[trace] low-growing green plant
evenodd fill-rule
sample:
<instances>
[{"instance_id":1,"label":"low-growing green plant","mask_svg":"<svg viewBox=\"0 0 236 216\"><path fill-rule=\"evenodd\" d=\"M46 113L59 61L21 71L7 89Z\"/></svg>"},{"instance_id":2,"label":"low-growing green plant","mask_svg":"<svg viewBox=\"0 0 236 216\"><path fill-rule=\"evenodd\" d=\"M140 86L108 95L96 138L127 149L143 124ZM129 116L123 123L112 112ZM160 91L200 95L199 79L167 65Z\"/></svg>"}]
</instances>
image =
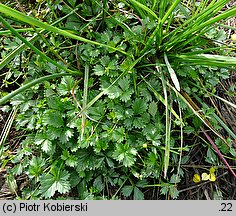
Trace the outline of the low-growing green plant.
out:
<instances>
[{"instance_id":1,"label":"low-growing green plant","mask_svg":"<svg viewBox=\"0 0 236 216\"><path fill-rule=\"evenodd\" d=\"M178 198L178 187L184 174L181 164L188 162L188 156L183 156L193 144L184 139L186 136L194 137L204 126L218 136L216 144L221 152L213 150L210 139L201 142L208 148L206 162L217 166L219 162L217 154L222 158L221 153L235 160L235 152L230 138L235 138L235 134L218 116L213 107L209 107L203 99L209 94L214 96L216 86L221 80L229 77L231 70L235 70L236 58L230 54L234 46L225 44L221 46L227 34L218 28L219 23L236 14L236 7L218 13L228 1L224 0L218 1L146 1L128 0L100 2L96 0L85 1L78 3L74 0L52 2L43 0L38 2L39 11L45 12L45 16L36 18L26 15L25 11L15 11L14 5L0 4L0 20L9 31L1 29L1 57L0 68L5 68L6 72L3 80L4 84L13 82L18 86L11 92L1 92L0 104L7 104L2 108L17 107L17 115L15 121L15 128L24 134L22 138L16 154L10 154L9 159L4 156L4 161L13 163L13 168L7 171L12 180L19 175L26 174L28 183L18 196L24 199L42 199L63 196L85 199L120 199L126 197L130 199L143 199L155 187L161 187L159 196L170 196L174 199ZM220 132L223 128L229 135L228 140L224 139ZM2 168L7 164L2 162Z\"/></svg>"}]
</instances>

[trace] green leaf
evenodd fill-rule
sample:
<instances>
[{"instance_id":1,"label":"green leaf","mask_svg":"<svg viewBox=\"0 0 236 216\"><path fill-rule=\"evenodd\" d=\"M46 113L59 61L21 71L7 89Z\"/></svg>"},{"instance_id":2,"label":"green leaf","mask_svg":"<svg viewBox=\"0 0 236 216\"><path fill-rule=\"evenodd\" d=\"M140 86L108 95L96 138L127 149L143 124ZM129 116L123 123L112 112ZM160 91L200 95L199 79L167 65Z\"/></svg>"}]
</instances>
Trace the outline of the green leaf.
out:
<instances>
[{"instance_id":1,"label":"green leaf","mask_svg":"<svg viewBox=\"0 0 236 216\"><path fill-rule=\"evenodd\" d=\"M156 115L157 111L157 105L153 100L149 105L148 112L154 117Z\"/></svg>"},{"instance_id":2,"label":"green leaf","mask_svg":"<svg viewBox=\"0 0 236 216\"><path fill-rule=\"evenodd\" d=\"M120 79L118 83L122 90L125 91L129 89L130 85L130 78L129 77L125 77L121 79Z\"/></svg>"},{"instance_id":3,"label":"green leaf","mask_svg":"<svg viewBox=\"0 0 236 216\"><path fill-rule=\"evenodd\" d=\"M61 130L61 134L59 135L59 139L63 145L64 144L67 143L72 136L73 138L73 130L69 128L64 128L66 129Z\"/></svg>"},{"instance_id":4,"label":"green leaf","mask_svg":"<svg viewBox=\"0 0 236 216\"><path fill-rule=\"evenodd\" d=\"M134 200L144 200L144 195L138 187L134 187Z\"/></svg>"},{"instance_id":5,"label":"green leaf","mask_svg":"<svg viewBox=\"0 0 236 216\"><path fill-rule=\"evenodd\" d=\"M58 110L63 112L64 110L64 105L60 98L58 97L49 97L48 96L47 101L49 108L53 109L54 110Z\"/></svg>"},{"instance_id":6,"label":"green leaf","mask_svg":"<svg viewBox=\"0 0 236 216\"><path fill-rule=\"evenodd\" d=\"M76 2L76 0L68 0L69 4L73 7L75 6Z\"/></svg>"},{"instance_id":7,"label":"green leaf","mask_svg":"<svg viewBox=\"0 0 236 216\"><path fill-rule=\"evenodd\" d=\"M23 168L22 163L20 163L18 164L12 168L12 172L14 175L18 175L22 174L23 170Z\"/></svg>"},{"instance_id":8,"label":"green leaf","mask_svg":"<svg viewBox=\"0 0 236 216\"><path fill-rule=\"evenodd\" d=\"M194 128L190 126L186 126L185 128L184 126L184 131L186 134L190 134L194 132L196 130Z\"/></svg>"},{"instance_id":9,"label":"green leaf","mask_svg":"<svg viewBox=\"0 0 236 216\"><path fill-rule=\"evenodd\" d=\"M143 128L145 127L145 126L144 122L141 120L144 120L140 117L136 117L134 118L132 124L133 122L133 127L136 128L140 128L138 129Z\"/></svg>"},{"instance_id":10,"label":"green leaf","mask_svg":"<svg viewBox=\"0 0 236 216\"><path fill-rule=\"evenodd\" d=\"M66 77L62 77L61 82L58 86L58 88L57 89L60 95L66 95L66 94L70 93L70 92L73 88L75 84L75 82L72 76L68 76Z\"/></svg>"},{"instance_id":11,"label":"green leaf","mask_svg":"<svg viewBox=\"0 0 236 216\"><path fill-rule=\"evenodd\" d=\"M45 165L45 159L44 159L40 157L33 157L31 161L30 162L29 171L28 169L29 177L32 178L36 178L38 182L39 179L38 179L41 174L42 174L43 168Z\"/></svg>"},{"instance_id":12,"label":"green leaf","mask_svg":"<svg viewBox=\"0 0 236 216\"><path fill-rule=\"evenodd\" d=\"M138 181L136 184L137 187L144 188L148 183L149 182L145 179Z\"/></svg>"},{"instance_id":13,"label":"green leaf","mask_svg":"<svg viewBox=\"0 0 236 216\"><path fill-rule=\"evenodd\" d=\"M71 188L73 188L79 184L80 182L80 178L77 172L76 171L72 171L70 174L70 180Z\"/></svg>"},{"instance_id":14,"label":"green leaf","mask_svg":"<svg viewBox=\"0 0 236 216\"><path fill-rule=\"evenodd\" d=\"M63 130L62 128L58 128L50 126L48 126L48 128L46 132L46 135L49 140L54 140L60 137L61 137L62 132L63 134Z\"/></svg>"},{"instance_id":15,"label":"green leaf","mask_svg":"<svg viewBox=\"0 0 236 216\"><path fill-rule=\"evenodd\" d=\"M107 93L109 98L112 99L118 98L122 93L121 89L117 86L112 86L108 89Z\"/></svg>"},{"instance_id":16,"label":"green leaf","mask_svg":"<svg viewBox=\"0 0 236 216\"><path fill-rule=\"evenodd\" d=\"M42 147L41 147L44 152L51 154L53 154L54 150L54 147L51 141L47 139L42 143Z\"/></svg>"},{"instance_id":17,"label":"green leaf","mask_svg":"<svg viewBox=\"0 0 236 216\"><path fill-rule=\"evenodd\" d=\"M177 77L175 72L171 66L169 62L166 54L164 52L164 59L167 66L168 70L170 74L170 76L172 80L172 81L174 84L175 88L179 91L180 91L180 85Z\"/></svg>"},{"instance_id":18,"label":"green leaf","mask_svg":"<svg viewBox=\"0 0 236 216\"><path fill-rule=\"evenodd\" d=\"M137 154L137 150L133 148L130 147L128 143L124 144L118 144L117 143L116 148L113 154L114 158L118 161L123 163L125 167L131 167L134 163L136 159L135 156Z\"/></svg>"},{"instance_id":19,"label":"green leaf","mask_svg":"<svg viewBox=\"0 0 236 216\"><path fill-rule=\"evenodd\" d=\"M207 162L214 165L217 161L217 157L213 150L209 148L208 147L207 154L205 157L206 162Z\"/></svg>"},{"instance_id":20,"label":"green leaf","mask_svg":"<svg viewBox=\"0 0 236 216\"><path fill-rule=\"evenodd\" d=\"M124 102L126 102L130 100L133 93L133 90L131 89L126 90L128 91L123 91L120 96L120 100Z\"/></svg>"},{"instance_id":21,"label":"green leaf","mask_svg":"<svg viewBox=\"0 0 236 216\"><path fill-rule=\"evenodd\" d=\"M101 167L103 160L104 162L104 157L103 157L96 155L93 149L94 148L88 148L86 149L81 149L76 153L76 157L78 158L77 168L76 166L77 171L80 171L88 169L93 170L94 170L99 167Z\"/></svg>"},{"instance_id":22,"label":"green leaf","mask_svg":"<svg viewBox=\"0 0 236 216\"><path fill-rule=\"evenodd\" d=\"M132 107L134 112L134 114L139 115L137 114L141 114L147 110L147 105L145 101L139 98L136 98L134 102Z\"/></svg>"},{"instance_id":23,"label":"green leaf","mask_svg":"<svg viewBox=\"0 0 236 216\"><path fill-rule=\"evenodd\" d=\"M112 137L114 140L115 141L119 143L121 143L124 139L125 134L125 130L122 126L121 128L115 129L113 133L112 132Z\"/></svg>"},{"instance_id":24,"label":"green leaf","mask_svg":"<svg viewBox=\"0 0 236 216\"><path fill-rule=\"evenodd\" d=\"M132 88L130 88L130 78L128 77L123 77L125 78L121 78L118 83L122 91L121 90L120 97L121 101L128 102L126 101L130 100L132 93L134 92Z\"/></svg>"},{"instance_id":25,"label":"green leaf","mask_svg":"<svg viewBox=\"0 0 236 216\"><path fill-rule=\"evenodd\" d=\"M106 72L104 67L100 65L95 65L93 69L95 75L100 76L104 75L105 73Z\"/></svg>"},{"instance_id":26,"label":"green leaf","mask_svg":"<svg viewBox=\"0 0 236 216\"><path fill-rule=\"evenodd\" d=\"M70 153L68 151L64 150L62 155L61 156L62 159L65 160L65 164L70 167L75 167L77 165L78 161L75 155L70 155Z\"/></svg>"},{"instance_id":27,"label":"green leaf","mask_svg":"<svg viewBox=\"0 0 236 216\"><path fill-rule=\"evenodd\" d=\"M181 180L180 176L177 176L177 174L174 174L171 176L170 183L174 183L175 184L180 182Z\"/></svg>"},{"instance_id":28,"label":"green leaf","mask_svg":"<svg viewBox=\"0 0 236 216\"><path fill-rule=\"evenodd\" d=\"M14 194L16 194L17 186L16 179L15 179L13 174L10 172L9 175L6 176L6 181L10 191Z\"/></svg>"},{"instance_id":29,"label":"green leaf","mask_svg":"<svg viewBox=\"0 0 236 216\"><path fill-rule=\"evenodd\" d=\"M63 194L69 192L70 188L70 183L68 180L70 175L69 175L68 171L63 171L56 167L54 167L54 170L47 174L43 174L42 178L40 180L41 184L40 189L41 194L42 192L43 197L48 198L52 197L55 193L57 191Z\"/></svg>"},{"instance_id":30,"label":"green leaf","mask_svg":"<svg viewBox=\"0 0 236 216\"><path fill-rule=\"evenodd\" d=\"M54 110L47 110L43 116L42 119L43 124L46 125L52 126L57 128L60 127L64 126L64 122L62 117L62 113L59 112Z\"/></svg>"},{"instance_id":31,"label":"green leaf","mask_svg":"<svg viewBox=\"0 0 236 216\"><path fill-rule=\"evenodd\" d=\"M15 106L19 105L25 102L26 102L26 98L25 95L21 94L17 94L19 95L14 96L11 101L10 103Z\"/></svg>"},{"instance_id":32,"label":"green leaf","mask_svg":"<svg viewBox=\"0 0 236 216\"><path fill-rule=\"evenodd\" d=\"M46 134L40 134L42 133L38 134L37 134L35 138L35 142L33 142L37 145L39 145L43 143L47 137L47 136L44 135Z\"/></svg>"},{"instance_id":33,"label":"green leaf","mask_svg":"<svg viewBox=\"0 0 236 216\"><path fill-rule=\"evenodd\" d=\"M179 195L179 193L178 189L174 186L172 186L171 188L170 186L169 192L170 190L170 195L173 199L177 199Z\"/></svg>"},{"instance_id":34,"label":"green leaf","mask_svg":"<svg viewBox=\"0 0 236 216\"><path fill-rule=\"evenodd\" d=\"M103 190L105 185L102 180L102 176L100 174L94 181L93 185L97 190L98 193L102 191Z\"/></svg>"},{"instance_id":35,"label":"green leaf","mask_svg":"<svg viewBox=\"0 0 236 216\"><path fill-rule=\"evenodd\" d=\"M129 197L133 191L133 189L134 189L132 185L126 185L128 186L124 186L122 189L122 194L127 197Z\"/></svg>"}]
</instances>

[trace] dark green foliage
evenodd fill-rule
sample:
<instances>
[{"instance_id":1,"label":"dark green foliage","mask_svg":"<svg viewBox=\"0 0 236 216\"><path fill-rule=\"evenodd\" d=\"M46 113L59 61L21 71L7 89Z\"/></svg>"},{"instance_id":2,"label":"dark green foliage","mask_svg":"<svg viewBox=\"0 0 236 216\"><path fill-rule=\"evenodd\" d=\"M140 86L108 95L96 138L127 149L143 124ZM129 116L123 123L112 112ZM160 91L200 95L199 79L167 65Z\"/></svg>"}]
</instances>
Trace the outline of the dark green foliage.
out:
<instances>
[{"instance_id":1,"label":"dark green foliage","mask_svg":"<svg viewBox=\"0 0 236 216\"><path fill-rule=\"evenodd\" d=\"M224 41L226 32L208 26L198 30L197 25L203 25L207 16L197 17L181 2L170 12L170 16L164 20L166 13L175 1L152 5L154 1L137 1L147 3L140 6L136 1L107 1L105 7L97 0L85 1L67 0L66 3L77 10L58 24L57 27L100 44L79 41L51 32L45 33L46 42L39 37L34 45L60 65L65 66L75 71L80 69L81 73L42 82L11 98L10 105L19 109L14 126L25 135L21 140L16 154L9 159L15 166L8 173L8 182L14 190L15 184L14 176L27 174L29 183L22 192L22 199L44 199L62 196L72 196L77 199L120 199L124 197L137 200L145 199L145 193L154 186L161 187L160 196L169 196L174 199L178 198L179 193L177 185L181 183L184 174L179 166L179 159L182 165L189 162L189 155L179 158L183 151L188 151L193 144L187 140L181 148L181 135L187 136L193 140L203 123L171 87L175 82L165 64L164 57L165 52L180 83L181 91L200 102L202 115L211 122L215 130L222 129L214 115L216 110L205 105L199 98L205 98L207 90L213 92L220 80L229 77L229 65L217 62L209 62L203 57L203 64L191 61L195 54L205 54L205 48L219 47L212 40ZM20 78L26 83L43 76L61 73L62 69L47 61L29 49L25 49L13 59L9 65L5 65L8 71L4 79L5 85ZM37 2L43 11L50 10L49 14L39 18L51 24L55 19L65 16L71 12L70 8L60 0L53 2L42 0ZM1 42L2 50L0 55L2 59L22 43L17 37L2 37ZM215 165L219 162L215 152L209 147L205 156L205 162ZM218 140L217 144L223 154L236 155L231 143L229 149L222 140ZM166 153L170 153L167 176L162 176L166 165ZM170 125L171 131L169 137L166 131ZM1 92L0 97L4 96L8 92ZM8 159L4 158L3 167ZM223 52L220 48L214 52ZM33 33L26 33L28 38ZM89 78L86 82L86 72ZM179 133L183 128L183 134Z\"/></svg>"}]
</instances>

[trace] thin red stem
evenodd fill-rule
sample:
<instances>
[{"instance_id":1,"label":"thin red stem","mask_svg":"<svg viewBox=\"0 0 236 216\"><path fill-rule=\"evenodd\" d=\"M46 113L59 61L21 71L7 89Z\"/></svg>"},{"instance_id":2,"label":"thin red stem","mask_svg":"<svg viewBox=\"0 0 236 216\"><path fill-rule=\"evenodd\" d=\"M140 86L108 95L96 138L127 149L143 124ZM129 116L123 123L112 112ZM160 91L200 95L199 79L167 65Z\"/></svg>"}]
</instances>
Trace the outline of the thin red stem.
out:
<instances>
[{"instance_id":1,"label":"thin red stem","mask_svg":"<svg viewBox=\"0 0 236 216\"><path fill-rule=\"evenodd\" d=\"M213 147L222 161L228 168L235 178L236 178L236 174L235 173L228 163L224 157L221 153L217 146L216 145L210 137L202 127L201 128L201 129L206 137Z\"/></svg>"}]
</instances>

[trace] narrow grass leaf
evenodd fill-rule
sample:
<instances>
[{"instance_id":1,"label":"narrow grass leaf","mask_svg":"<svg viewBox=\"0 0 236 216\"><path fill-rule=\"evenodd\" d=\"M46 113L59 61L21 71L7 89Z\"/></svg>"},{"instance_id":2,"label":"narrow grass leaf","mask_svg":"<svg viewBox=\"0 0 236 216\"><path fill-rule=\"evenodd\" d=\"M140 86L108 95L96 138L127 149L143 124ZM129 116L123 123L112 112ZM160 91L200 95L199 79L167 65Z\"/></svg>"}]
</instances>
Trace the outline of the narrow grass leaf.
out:
<instances>
[{"instance_id":1,"label":"narrow grass leaf","mask_svg":"<svg viewBox=\"0 0 236 216\"><path fill-rule=\"evenodd\" d=\"M161 23L162 26L164 23L168 18L173 11L180 2L180 0L175 0L170 7L166 12L160 23Z\"/></svg>"},{"instance_id":2,"label":"narrow grass leaf","mask_svg":"<svg viewBox=\"0 0 236 216\"><path fill-rule=\"evenodd\" d=\"M1 98L0 99L0 105L1 105L7 102L13 97L16 95L21 93L27 89L28 89L33 86L47 80L53 79L58 77L67 76L71 76L71 74L67 73L59 73L57 74L50 75L42 77L41 77L30 82L13 91L5 96Z\"/></svg>"},{"instance_id":3,"label":"narrow grass leaf","mask_svg":"<svg viewBox=\"0 0 236 216\"><path fill-rule=\"evenodd\" d=\"M16 56L21 52L27 48L27 45L23 43L5 57L4 58L0 63L0 70L4 67ZM78 10L78 8L73 11L72 11L63 17L52 23L51 25L53 25L53 26L59 23L65 19L69 16L76 10ZM28 40L29 43L33 44L35 40L37 40L39 36L37 35L34 36L29 39ZM42 34L47 30L42 30L38 33ZM13 33L12 32L11 30L7 30L5 31ZM15 30L17 32L21 32L16 29ZM39 31L39 28L38 29Z\"/></svg>"},{"instance_id":4,"label":"narrow grass leaf","mask_svg":"<svg viewBox=\"0 0 236 216\"><path fill-rule=\"evenodd\" d=\"M180 90L180 85L177 77L175 72L171 66L169 62L166 54L164 52L164 59L167 66L168 70L170 74L170 76L172 80L173 84L174 82L175 87L179 92Z\"/></svg>"},{"instance_id":5,"label":"narrow grass leaf","mask_svg":"<svg viewBox=\"0 0 236 216\"><path fill-rule=\"evenodd\" d=\"M10 131L11 127L13 123L13 121L16 115L17 111L17 105L15 108L14 106L10 113L7 120L4 125L4 126L0 135L0 149L2 148L7 137Z\"/></svg>"},{"instance_id":6,"label":"narrow grass leaf","mask_svg":"<svg viewBox=\"0 0 236 216\"><path fill-rule=\"evenodd\" d=\"M129 0L129 2L130 2L134 5L132 6L136 6L134 8L138 7L140 9L144 11L149 12L147 13L156 19L160 19L159 18L151 9L139 2L135 0ZM145 18L144 16L143 18Z\"/></svg>"},{"instance_id":7,"label":"narrow grass leaf","mask_svg":"<svg viewBox=\"0 0 236 216\"><path fill-rule=\"evenodd\" d=\"M89 70L89 66L87 63L85 66L84 80L84 84L83 99L83 110L85 110L85 108L87 105L88 89ZM84 113L82 113L81 134L81 141L83 140L83 136L85 127L86 119L86 114Z\"/></svg>"},{"instance_id":8,"label":"narrow grass leaf","mask_svg":"<svg viewBox=\"0 0 236 216\"><path fill-rule=\"evenodd\" d=\"M236 57L226 56L215 55L209 54L198 54L194 55L182 54L178 54L174 56L177 59L182 62L182 61L191 63L193 65L197 65L216 66L223 67L232 66L236 66ZM235 71L235 68L231 68L234 69Z\"/></svg>"},{"instance_id":9,"label":"narrow grass leaf","mask_svg":"<svg viewBox=\"0 0 236 216\"><path fill-rule=\"evenodd\" d=\"M7 24L9 23L5 21L2 17L3 16L0 16L0 20L3 24L4 25L9 29L24 43L39 55L44 59L45 59L57 67L70 73L73 74L81 75L82 73L79 71L73 71L56 62L49 57L38 49L28 41L16 31L15 30L15 29L11 27L11 25Z\"/></svg>"},{"instance_id":10,"label":"narrow grass leaf","mask_svg":"<svg viewBox=\"0 0 236 216\"><path fill-rule=\"evenodd\" d=\"M167 177L167 173L169 165L170 155L170 132L171 128L170 123L170 116L168 106L168 99L167 90L166 81L163 72L157 67L156 66L157 71L161 74L161 79L163 87L164 96L165 100L165 106L166 124L166 128L165 145L164 163L164 178L166 178Z\"/></svg>"},{"instance_id":11,"label":"narrow grass leaf","mask_svg":"<svg viewBox=\"0 0 236 216\"><path fill-rule=\"evenodd\" d=\"M165 99L161 96L163 95L160 95L150 83L141 75L142 78L148 86L155 96L157 100L161 101L162 104L165 104ZM175 117L180 121L181 121L181 119L179 115L175 112L175 110L169 106L168 107L168 108Z\"/></svg>"},{"instance_id":12,"label":"narrow grass leaf","mask_svg":"<svg viewBox=\"0 0 236 216\"><path fill-rule=\"evenodd\" d=\"M67 37L80 41L87 43L89 43L94 44L98 46L102 46L108 48L112 50L117 51L125 55L130 55L124 51L111 46L94 41L81 37L72 33L53 26L51 25L36 19L26 15L7 6L0 3L0 12L4 14L15 18L21 21L41 28L64 36Z\"/></svg>"}]
</instances>

